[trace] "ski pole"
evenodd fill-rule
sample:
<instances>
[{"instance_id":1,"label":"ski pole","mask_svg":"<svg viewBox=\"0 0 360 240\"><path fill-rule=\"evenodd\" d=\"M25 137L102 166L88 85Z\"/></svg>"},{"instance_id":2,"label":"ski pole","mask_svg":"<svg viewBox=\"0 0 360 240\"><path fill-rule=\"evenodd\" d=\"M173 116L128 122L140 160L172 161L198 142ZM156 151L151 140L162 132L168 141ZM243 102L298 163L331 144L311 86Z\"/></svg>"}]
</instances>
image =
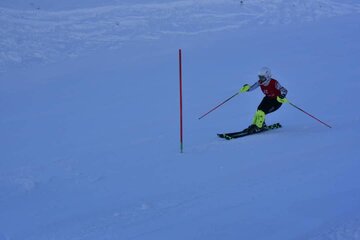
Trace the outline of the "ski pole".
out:
<instances>
[{"instance_id":1,"label":"ski pole","mask_svg":"<svg viewBox=\"0 0 360 240\"><path fill-rule=\"evenodd\" d=\"M236 96L241 92L237 92L237 93L227 99L212 109L206 113L202 115L202 116L198 118L199 120L206 116L207 115L221 106Z\"/></svg>"},{"instance_id":2,"label":"ski pole","mask_svg":"<svg viewBox=\"0 0 360 240\"><path fill-rule=\"evenodd\" d=\"M290 105L301 111L314 119L326 126L330 128L332 128L331 126L320 120L314 116L308 113L302 109L292 103L288 101L287 101Z\"/></svg>"}]
</instances>

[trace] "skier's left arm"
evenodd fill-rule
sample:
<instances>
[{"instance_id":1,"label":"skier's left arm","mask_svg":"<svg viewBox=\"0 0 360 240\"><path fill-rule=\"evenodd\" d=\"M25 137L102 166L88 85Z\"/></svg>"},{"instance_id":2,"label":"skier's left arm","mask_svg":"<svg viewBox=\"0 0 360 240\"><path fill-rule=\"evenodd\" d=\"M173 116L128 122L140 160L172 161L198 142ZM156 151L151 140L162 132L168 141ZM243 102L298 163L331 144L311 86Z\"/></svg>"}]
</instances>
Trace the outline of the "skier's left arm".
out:
<instances>
[{"instance_id":1,"label":"skier's left arm","mask_svg":"<svg viewBox=\"0 0 360 240\"><path fill-rule=\"evenodd\" d=\"M277 97L277 101L281 102L279 103L284 103L288 102L288 99L287 101L286 96L288 92L286 88L282 86L281 86L279 82L276 83L276 88L280 91L280 95L278 96Z\"/></svg>"}]
</instances>

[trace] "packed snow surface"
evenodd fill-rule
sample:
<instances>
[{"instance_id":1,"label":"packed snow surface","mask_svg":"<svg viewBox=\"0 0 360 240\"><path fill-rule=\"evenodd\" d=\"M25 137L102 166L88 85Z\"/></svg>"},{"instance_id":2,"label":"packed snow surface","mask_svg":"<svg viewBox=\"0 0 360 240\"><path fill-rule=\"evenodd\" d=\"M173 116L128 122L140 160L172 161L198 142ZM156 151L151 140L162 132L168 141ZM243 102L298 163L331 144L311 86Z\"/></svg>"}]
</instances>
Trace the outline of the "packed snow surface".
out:
<instances>
[{"instance_id":1,"label":"packed snow surface","mask_svg":"<svg viewBox=\"0 0 360 240\"><path fill-rule=\"evenodd\" d=\"M243 0L190 0L176 1L154 0L109 0L48 1L1 0L0 8L0 240L128 240L132 239L213 240L225 239L278 240L360 240L360 148L360 113L357 106L360 75L359 71L360 3L354 0ZM253 84L257 79L257 71L264 66L271 67L274 76L288 91L289 101L327 124L330 128L288 104L266 117L267 124L281 122L283 128L231 141L217 138L216 133L242 130L249 125L263 95L260 90L241 94L199 121L200 116L237 92L244 83ZM183 54L184 136L184 153L180 153L179 126L179 112L178 51L181 47Z\"/></svg>"}]
</instances>

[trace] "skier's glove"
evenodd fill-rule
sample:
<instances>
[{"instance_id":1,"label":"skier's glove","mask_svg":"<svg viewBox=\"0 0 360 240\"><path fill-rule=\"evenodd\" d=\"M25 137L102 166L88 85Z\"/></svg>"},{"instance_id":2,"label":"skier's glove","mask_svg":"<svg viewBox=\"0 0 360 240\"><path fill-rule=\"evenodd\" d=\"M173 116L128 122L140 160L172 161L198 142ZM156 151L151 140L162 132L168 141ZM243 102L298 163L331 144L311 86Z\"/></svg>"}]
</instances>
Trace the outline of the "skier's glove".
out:
<instances>
[{"instance_id":1,"label":"skier's glove","mask_svg":"<svg viewBox=\"0 0 360 240\"><path fill-rule=\"evenodd\" d=\"M283 103L287 103L288 101L284 95L279 95L281 96L277 96L277 101L283 104Z\"/></svg>"},{"instance_id":2,"label":"skier's glove","mask_svg":"<svg viewBox=\"0 0 360 240\"><path fill-rule=\"evenodd\" d=\"M243 86L240 90L241 93L246 92L250 89L250 85L246 84L244 85Z\"/></svg>"}]
</instances>

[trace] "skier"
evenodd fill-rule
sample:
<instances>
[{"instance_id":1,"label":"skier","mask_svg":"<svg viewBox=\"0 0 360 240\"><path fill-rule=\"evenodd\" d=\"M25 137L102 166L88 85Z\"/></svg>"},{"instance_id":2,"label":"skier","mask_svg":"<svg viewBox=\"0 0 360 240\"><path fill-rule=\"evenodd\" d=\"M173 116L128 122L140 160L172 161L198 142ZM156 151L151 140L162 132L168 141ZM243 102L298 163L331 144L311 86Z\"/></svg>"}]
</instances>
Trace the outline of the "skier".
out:
<instances>
[{"instance_id":1,"label":"skier","mask_svg":"<svg viewBox=\"0 0 360 240\"><path fill-rule=\"evenodd\" d=\"M259 87L260 87L265 96L262 100L258 107L256 112L253 118L253 122L247 129L249 133L253 133L261 131L262 129L266 127L265 120L265 115L275 111L280 108L282 104L287 102L286 96L288 92L286 88L282 87L278 81L272 78L271 71L268 67L264 67L260 69L258 76L259 80L252 85L246 84L240 89L240 93L252 91Z\"/></svg>"}]
</instances>

